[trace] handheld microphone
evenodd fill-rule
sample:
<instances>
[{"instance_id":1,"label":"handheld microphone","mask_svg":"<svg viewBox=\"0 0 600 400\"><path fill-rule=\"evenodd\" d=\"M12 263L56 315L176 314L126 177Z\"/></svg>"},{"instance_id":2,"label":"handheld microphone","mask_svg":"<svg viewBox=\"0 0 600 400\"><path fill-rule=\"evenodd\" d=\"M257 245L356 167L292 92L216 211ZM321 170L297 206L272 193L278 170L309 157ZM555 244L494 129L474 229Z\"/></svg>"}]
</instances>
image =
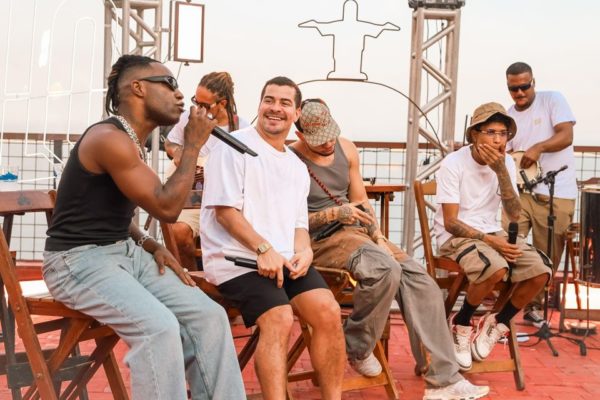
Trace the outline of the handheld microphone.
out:
<instances>
[{"instance_id":1,"label":"handheld microphone","mask_svg":"<svg viewBox=\"0 0 600 400\"><path fill-rule=\"evenodd\" d=\"M258 154L243 143L225 131L221 127L215 126L212 131L211 134L242 154L247 153L255 158Z\"/></svg>"},{"instance_id":2,"label":"handheld microphone","mask_svg":"<svg viewBox=\"0 0 600 400\"><path fill-rule=\"evenodd\" d=\"M508 242L512 244L516 244L517 237L518 233L518 223L516 222L510 222L508 228Z\"/></svg>"},{"instance_id":3,"label":"handheld microphone","mask_svg":"<svg viewBox=\"0 0 600 400\"><path fill-rule=\"evenodd\" d=\"M508 228L508 243L512 244L516 244L518 233L518 223L516 222L510 222ZM512 271L515 266L513 262L508 262L509 268L509 278L511 275Z\"/></svg>"},{"instance_id":4,"label":"handheld microphone","mask_svg":"<svg viewBox=\"0 0 600 400\"><path fill-rule=\"evenodd\" d=\"M257 263L256 260L240 257L231 256L225 255L225 259L232 262L237 266L249 268L254 269L258 269Z\"/></svg>"}]
</instances>

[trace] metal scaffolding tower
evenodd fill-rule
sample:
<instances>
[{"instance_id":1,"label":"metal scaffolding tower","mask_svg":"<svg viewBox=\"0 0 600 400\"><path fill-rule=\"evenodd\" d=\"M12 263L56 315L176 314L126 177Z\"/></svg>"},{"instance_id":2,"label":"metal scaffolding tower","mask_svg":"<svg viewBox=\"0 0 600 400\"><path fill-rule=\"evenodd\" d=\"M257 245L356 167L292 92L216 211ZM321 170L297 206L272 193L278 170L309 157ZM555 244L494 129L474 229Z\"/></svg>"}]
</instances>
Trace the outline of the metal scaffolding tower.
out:
<instances>
[{"instance_id":1,"label":"metal scaffolding tower","mask_svg":"<svg viewBox=\"0 0 600 400\"><path fill-rule=\"evenodd\" d=\"M104 89L112 66L113 37L115 41L114 45L121 54L133 54L147 56L161 61L162 11L163 0L105 0L104 59ZM157 128L152 135L152 148L151 165L154 170L158 171L159 159L159 134ZM120 26L121 42L118 50L118 43L114 33L119 31ZM150 229L151 235L156 236L156 226L154 222ZM153 24L148 24L153 18Z\"/></svg>"},{"instance_id":2,"label":"metal scaffolding tower","mask_svg":"<svg viewBox=\"0 0 600 400\"><path fill-rule=\"evenodd\" d=\"M409 97L415 102L409 102L408 113L407 144L405 174L405 181L409 187L405 194L404 201L403 246L412 256L415 244L420 245L420 238L415 242L415 202L412 184L416 179L423 179L437 170L444 155L452 151L454 139L459 40L460 16L460 2L456 9L437 8L433 5L415 7L413 14ZM419 140L421 136L439 151L439 156L419 170L418 162ZM438 85L439 91L431 100L422 94L422 84L432 78ZM435 44L444 50L438 65L428 59L428 51ZM425 38L426 21L442 21L441 29ZM429 121L437 115L441 115L440 125L442 133L441 143ZM425 3L434 3L432 0Z\"/></svg>"}]
</instances>

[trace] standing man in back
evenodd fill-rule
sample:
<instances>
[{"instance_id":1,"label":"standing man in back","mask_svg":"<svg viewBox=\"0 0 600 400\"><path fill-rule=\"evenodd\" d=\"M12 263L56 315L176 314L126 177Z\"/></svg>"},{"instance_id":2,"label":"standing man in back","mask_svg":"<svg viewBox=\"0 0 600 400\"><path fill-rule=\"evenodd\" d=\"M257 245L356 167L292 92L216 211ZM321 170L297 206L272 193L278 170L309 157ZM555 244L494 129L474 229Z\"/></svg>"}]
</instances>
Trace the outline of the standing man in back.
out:
<instances>
[{"instance_id":1,"label":"standing man in back","mask_svg":"<svg viewBox=\"0 0 600 400\"><path fill-rule=\"evenodd\" d=\"M560 169L565 164L568 168L556 175L553 210L556 218L554 222L554 236L552 240L552 260L554 271L558 267L564 249L565 233L572 221L578 190L577 191L575 160L573 145L573 130L576 120L564 96L556 91L536 91L532 68L524 62L517 62L510 65L506 71L507 86L514 103L508 110L508 114L515 120L518 128L516 136L507 145L507 152L525 151L520 164L517 168L528 168L538 162L543 174ZM532 230L533 244L539 251L548 252L549 186L542 182L533 188L533 194L523 190L519 193L522 209L519 221L519 233L526 236ZM540 314L543 303L543 290L524 308L524 320L539 328L546 322ZM508 223L505 216L503 222L505 229Z\"/></svg>"}]
</instances>

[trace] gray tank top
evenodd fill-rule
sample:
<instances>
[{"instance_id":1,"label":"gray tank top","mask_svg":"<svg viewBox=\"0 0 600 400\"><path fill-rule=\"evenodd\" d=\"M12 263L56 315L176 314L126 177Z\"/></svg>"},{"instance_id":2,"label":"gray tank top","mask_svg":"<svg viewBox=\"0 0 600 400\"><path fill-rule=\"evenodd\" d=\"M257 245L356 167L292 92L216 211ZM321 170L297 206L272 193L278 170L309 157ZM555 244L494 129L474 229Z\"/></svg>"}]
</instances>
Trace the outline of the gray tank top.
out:
<instances>
[{"instance_id":1,"label":"gray tank top","mask_svg":"<svg viewBox=\"0 0 600 400\"><path fill-rule=\"evenodd\" d=\"M332 164L324 167L315 164L309 160L302 158L302 159L314 173L325 185L333 196L337 196L342 203L349 203L348 194L348 190L350 181L349 174L349 164L338 139L336 143L334 153L334 160ZM308 199L308 212L317 212L337 205L311 176L310 189Z\"/></svg>"}]
</instances>

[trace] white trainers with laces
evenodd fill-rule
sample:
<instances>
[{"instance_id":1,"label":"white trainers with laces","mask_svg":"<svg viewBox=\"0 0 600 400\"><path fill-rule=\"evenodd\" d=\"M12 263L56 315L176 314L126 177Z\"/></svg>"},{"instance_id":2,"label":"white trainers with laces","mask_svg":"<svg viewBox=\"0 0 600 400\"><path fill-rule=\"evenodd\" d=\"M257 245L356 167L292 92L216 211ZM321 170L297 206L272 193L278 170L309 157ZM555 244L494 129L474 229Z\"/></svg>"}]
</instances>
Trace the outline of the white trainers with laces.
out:
<instances>
[{"instance_id":1,"label":"white trainers with laces","mask_svg":"<svg viewBox=\"0 0 600 400\"><path fill-rule=\"evenodd\" d=\"M467 400L478 399L485 396L489 393L489 386L478 386L471 384L468 380L464 379L453 384L444 387L425 389L423 400Z\"/></svg>"},{"instance_id":2,"label":"white trainers with laces","mask_svg":"<svg viewBox=\"0 0 600 400\"><path fill-rule=\"evenodd\" d=\"M523 319L527 324L532 325L539 329L540 328L545 324L547 324L549 328L550 327L550 323L543 318L541 314L540 316L540 311L536 309L532 309L523 315Z\"/></svg>"},{"instance_id":3,"label":"white trainers with laces","mask_svg":"<svg viewBox=\"0 0 600 400\"><path fill-rule=\"evenodd\" d=\"M461 371L467 371L471 369L472 365L472 359L470 346L473 329L472 326L468 326L456 325L453 323L454 315L449 318L448 322L454 345L454 349L455 357Z\"/></svg>"},{"instance_id":4,"label":"white trainers with laces","mask_svg":"<svg viewBox=\"0 0 600 400\"><path fill-rule=\"evenodd\" d=\"M382 371L382 366L372 352L363 360L350 360L349 362L351 366L355 371L364 376L371 377L375 377L379 375Z\"/></svg>"},{"instance_id":5,"label":"white trainers with laces","mask_svg":"<svg viewBox=\"0 0 600 400\"><path fill-rule=\"evenodd\" d=\"M481 318L478 324L474 339L471 345L472 355L473 359L480 361L488 357L496 343L502 338L506 336L510 329L504 323L497 323L495 318L496 314L488 314Z\"/></svg>"}]
</instances>

